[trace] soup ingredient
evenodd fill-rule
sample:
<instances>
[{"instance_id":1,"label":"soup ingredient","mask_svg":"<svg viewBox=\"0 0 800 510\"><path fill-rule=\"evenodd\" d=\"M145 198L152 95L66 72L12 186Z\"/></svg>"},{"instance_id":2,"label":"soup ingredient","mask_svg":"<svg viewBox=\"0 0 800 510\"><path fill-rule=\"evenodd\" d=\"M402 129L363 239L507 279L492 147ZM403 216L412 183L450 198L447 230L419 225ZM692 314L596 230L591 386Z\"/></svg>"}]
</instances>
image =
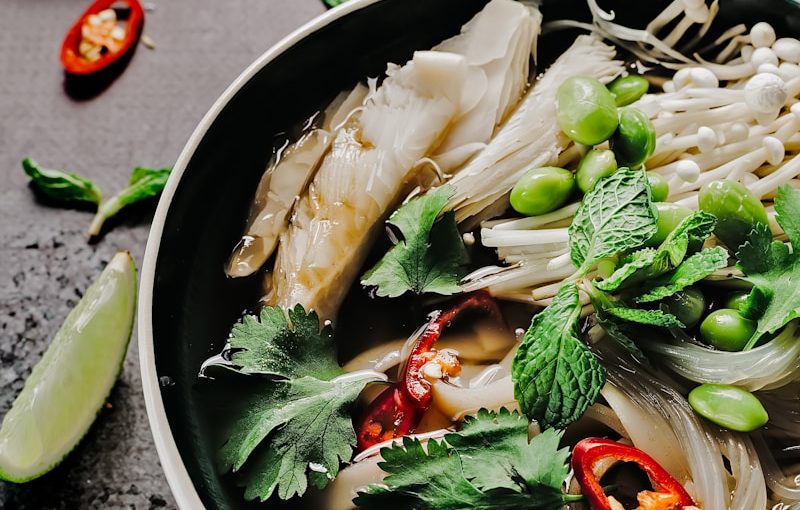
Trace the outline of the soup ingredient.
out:
<instances>
[{"instance_id":1,"label":"soup ingredient","mask_svg":"<svg viewBox=\"0 0 800 510\"><path fill-rule=\"evenodd\" d=\"M636 101L646 94L649 88L649 83L646 78L636 75L629 75L624 77L620 77L610 83L607 87L614 98L615 104L619 107L626 106Z\"/></svg>"},{"instance_id":2,"label":"soup ingredient","mask_svg":"<svg viewBox=\"0 0 800 510\"><path fill-rule=\"evenodd\" d=\"M683 289L700 281L718 270L728 266L728 253L723 247L713 247L701 251L690 256L681 263L672 273L648 282L646 286L648 291L635 298L635 302L646 303L658 301L673 295Z\"/></svg>"},{"instance_id":3,"label":"soup ingredient","mask_svg":"<svg viewBox=\"0 0 800 510\"><path fill-rule=\"evenodd\" d=\"M758 398L751 393L737 386L721 384L704 384L695 388L689 393L688 402L697 413L712 422L726 429L741 432L751 432L765 425L769 421L769 416Z\"/></svg>"},{"instance_id":4,"label":"soup ingredient","mask_svg":"<svg viewBox=\"0 0 800 510\"><path fill-rule=\"evenodd\" d=\"M140 36L144 20L144 11L138 0L122 0L126 13L126 19L118 19L118 0L96 0L81 16L68 31L62 44L60 58L66 72L76 75L88 75L105 69L131 51Z\"/></svg>"},{"instance_id":5,"label":"soup ingredient","mask_svg":"<svg viewBox=\"0 0 800 510\"><path fill-rule=\"evenodd\" d=\"M724 303L724 308L734 309L732 310L740 311L744 308L748 301L749 294L745 292L732 292L726 296Z\"/></svg>"},{"instance_id":6,"label":"soup ingredient","mask_svg":"<svg viewBox=\"0 0 800 510\"><path fill-rule=\"evenodd\" d=\"M601 143L609 139L617 128L619 121L614 98L605 86L595 78L587 76L574 76L564 81L557 91L556 102L557 117L560 128L569 138L578 143L591 146Z\"/></svg>"},{"instance_id":7,"label":"soup ingredient","mask_svg":"<svg viewBox=\"0 0 800 510\"><path fill-rule=\"evenodd\" d=\"M86 203L98 205L101 201L101 191L92 181L72 173L42 168L30 158L22 160L22 166L26 174L30 177L32 185L43 194L57 201Z\"/></svg>"},{"instance_id":8,"label":"soup ingredient","mask_svg":"<svg viewBox=\"0 0 800 510\"><path fill-rule=\"evenodd\" d=\"M347 373L338 366L331 327L320 328L319 318L315 312L306 313L299 304L286 312L276 307L264 307L259 318L247 317L232 329L228 349L233 369L252 379L247 385L252 391L245 395L247 412L234 420L227 434L228 439L220 451L220 460L224 470L238 471L246 467L242 480L246 487L245 496L248 500L257 498L264 501L276 493L282 499L303 495L310 483L321 490L336 476L341 462L350 461L357 440L349 414L360 393L369 383L385 381L385 375L371 371ZM270 379L253 377L249 374L266 374Z\"/></svg>"},{"instance_id":9,"label":"soup ingredient","mask_svg":"<svg viewBox=\"0 0 800 510\"><path fill-rule=\"evenodd\" d=\"M458 190L448 205L456 211L456 218L459 223L468 222L467 227L477 224L480 220L503 214L508 203L506 198L513 187L528 169L555 164L560 153L567 148L569 141L561 132L556 119L556 97L559 86L569 77L577 75L592 76L603 82L608 82L623 71L622 63L614 59L615 49L592 36L581 35L547 70L540 79L533 84L516 109L494 135L488 145L463 166L449 182Z\"/></svg>"},{"instance_id":10,"label":"soup ingredient","mask_svg":"<svg viewBox=\"0 0 800 510\"><path fill-rule=\"evenodd\" d=\"M617 169L617 163L613 151L605 149L592 149L584 155L579 164L576 171L575 178L578 186L582 192L587 193L593 189L598 181L614 173Z\"/></svg>"},{"instance_id":11,"label":"soup ingredient","mask_svg":"<svg viewBox=\"0 0 800 510\"><path fill-rule=\"evenodd\" d=\"M654 153L656 145L656 131L647 115L635 108L626 107L619 110L619 126L610 140L610 147L614 152L619 165L637 169Z\"/></svg>"},{"instance_id":12,"label":"soup ingredient","mask_svg":"<svg viewBox=\"0 0 800 510\"><path fill-rule=\"evenodd\" d=\"M640 247L656 233L656 218L650 205L649 191L644 172L622 168L610 176L600 181L590 193L586 194L569 228L570 256L573 263L578 269L576 275L585 275L602 259L615 256L623 252Z\"/></svg>"},{"instance_id":13,"label":"soup ingredient","mask_svg":"<svg viewBox=\"0 0 800 510\"><path fill-rule=\"evenodd\" d=\"M400 380L394 385L388 388L372 402L358 426L358 448L363 450L381 442L403 436L413 432L425 412L431 405L431 384L426 377L430 369L439 373L445 378L457 376L460 371L459 360L451 354L437 351L434 347L445 328L450 326L462 313L472 310L478 310L489 313L496 321L502 322L501 313L495 301L484 291L460 297L448 310L431 312L429 321L421 330L402 369Z\"/></svg>"},{"instance_id":14,"label":"soup ingredient","mask_svg":"<svg viewBox=\"0 0 800 510\"><path fill-rule=\"evenodd\" d=\"M573 449L571 463L574 473L583 493L593 510L613 510L620 507L613 504L603 490L596 470L599 464L611 461L634 463L646 473L653 486L654 491L642 491L637 495L640 505L639 510L656 510L660 508L681 508L695 505L694 501L679 482L675 479L651 457L639 449L603 438L587 438L578 442Z\"/></svg>"},{"instance_id":15,"label":"soup ingredient","mask_svg":"<svg viewBox=\"0 0 800 510\"><path fill-rule=\"evenodd\" d=\"M459 432L447 434L442 441L430 440L424 445L418 439L405 439L402 445L396 443L381 450L383 461L379 465L387 474L381 485L371 485L353 500L358 507L367 509L410 508L425 510L483 508L529 508L541 510L556 510L575 498L562 494L561 487L568 474L567 459L569 453L567 448L558 449L562 433L550 428L528 441L528 421L518 413L502 409L497 413L481 410L476 417L467 417Z\"/></svg>"},{"instance_id":16,"label":"soup ingredient","mask_svg":"<svg viewBox=\"0 0 800 510\"><path fill-rule=\"evenodd\" d=\"M694 286L689 286L682 290L665 299L664 302L669 312L674 315L688 328L692 328L699 323L706 311L707 307L707 303L704 295L698 287Z\"/></svg>"},{"instance_id":17,"label":"soup ingredient","mask_svg":"<svg viewBox=\"0 0 800 510\"><path fill-rule=\"evenodd\" d=\"M650 246L660 245L668 236L681 222L692 214L691 209L681 205L669 202L658 202L653 204L657 210L657 228L656 233L646 242Z\"/></svg>"},{"instance_id":18,"label":"soup ingredient","mask_svg":"<svg viewBox=\"0 0 800 510\"><path fill-rule=\"evenodd\" d=\"M529 418L537 420L542 427L564 427L579 418L588 407L595 402L605 381L605 370L581 340L578 330L578 321L581 309L577 285L570 283L563 285L549 306L534 317L516 353L512 366L512 377L514 384L514 394L522 410Z\"/></svg>"},{"instance_id":19,"label":"soup ingredient","mask_svg":"<svg viewBox=\"0 0 800 510\"><path fill-rule=\"evenodd\" d=\"M698 200L700 209L714 215L717 219L717 226L714 234L732 250L736 250L747 240L747 236L757 223L769 225L766 212L762 203L750 190L741 183L730 180L716 180L705 185L699 190Z\"/></svg>"},{"instance_id":20,"label":"soup ingredient","mask_svg":"<svg viewBox=\"0 0 800 510\"><path fill-rule=\"evenodd\" d=\"M779 241L773 241L769 227L758 221L745 244L737 251L738 266L745 274L745 279L754 285L747 305L741 312L743 316L758 321L757 329L745 346L744 350L752 348L764 334L775 332L797 316L800 309L800 231L800 191L785 185L779 188L775 202L776 220L788 237L792 248L791 253L787 245Z\"/></svg>"},{"instance_id":21,"label":"soup ingredient","mask_svg":"<svg viewBox=\"0 0 800 510\"><path fill-rule=\"evenodd\" d=\"M575 186L575 178L571 172L562 168L550 167L542 167L529 170L517 183L511 191L510 200L511 205L517 212L529 216L534 216L548 213L562 206L574 192Z\"/></svg>"},{"instance_id":22,"label":"soup ingredient","mask_svg":"<svg viewBox=\"0 0 800 510\"><path fill-rule=\"evenodd\" d=\"M712 312L703 320L700 329L700 333L704 341L720 350L729 351L741 351L755 332L756 323L741 316L737 310L729 309L720 309Z\"/></svg>"},{"instance_id":23,"label":"soup ingredient","mask_svg":"<svg viewBox=\"0 0 800 510\"><path fill-rule=\"evenodd\" d=\"M431 293L449 295L461 292L460 281L466 273L465 267L469 260L463 241L457 229L453 211L447 212L437 221L438 217L454 192L451 186L446 185L409 201L392 214L386 223L398 229L400 234L396 243L379 262L362 277L362 285L375 287L376 296L396 297L410 291L416 294Z\"/></svg>"},{"instance_id":24,"label":"soup ingredient","mask_svg":"<svg viewBox=\"0 0 800 510\"><path fill-rule=\"evenodd\" d=\"M116 254L67 317L40 361L36 365L3 421L0 430L0 479L20 483L34 479L50 471L69 454L85 434L98 415L120 373L133 327L136 304L136 271L133 259L126 251Z\"/></svg>"},{"instance_id":25,"label":"soup ingredient","mask_svg":"<svg viewBox=\"0 0 800 510\"><path fill-rule=\"evenodd\" d=\"M659 174L654 172L648 172L647 175L651 193L651 200L656 203L665 202L669 195L669 185L665 178Z\"/></svg>"},{"instance_id":26,"label":"soup ingredient","mask_svg":"<svg viewBox=\"0 0 800 510\"><path fill-rule=\"evenodd\" d=\"M164 188L172 168L156 168L136 167L132 172L128 186L110 198L100 203L97 212L90 225L88 232L89 236L98 236L101 232L105 221L116 215L119 211L128 206L159 195Z\"/></svg>"}]
</instances>

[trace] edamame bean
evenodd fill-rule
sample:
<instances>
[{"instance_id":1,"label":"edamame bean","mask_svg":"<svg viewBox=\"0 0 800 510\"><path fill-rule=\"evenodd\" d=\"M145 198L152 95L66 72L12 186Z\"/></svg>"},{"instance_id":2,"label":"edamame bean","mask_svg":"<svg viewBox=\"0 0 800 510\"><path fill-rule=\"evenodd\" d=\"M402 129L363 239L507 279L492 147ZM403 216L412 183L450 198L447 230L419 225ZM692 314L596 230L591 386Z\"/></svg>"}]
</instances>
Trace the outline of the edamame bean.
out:
<instances>
[{"instance_id":1,"label":"edamame bean","mask_svg":"<svg viewBox=\"0 0 800 510\"><path fill-rule=\"evenodd\" d=\"M613 96L617 107L626 106L634 102L643 96L649 90L649 82L641 76L635 75L629 75L627 76L618 78L608 85L609 90Z\"/></svg>"},{"instance_id":2,"label":"edamame bean","mask_svg":"<svg viewBox=\"0 0 800 510\"><path fill-rule=\"evenodd\" d=\"M749 294L745 292L737 291L729 294L726 298L724 302L724 308L731 309L741 312L742 307L744 306L748 299Z\"/></svg>"},{"instance_id":3,"label":"edamame bean","mask_svg":"<svg viewBox=\"0 0 800 510\"><path fill-rule=\"evenodd\" d=\"M714 311L703 320L700 327L700 334L705 342L721 350L734 352L741 351L756 331L756 323L741 316L737 310L725 308Z\"/></svg>"},{"instance_id":4,"label":"edamame bean","mask_svg":"<svg viewBox=\"0 0 800 510\"><path fill-rule=\"evenodd\" d=\"M664 301L670 313L678 318L687 328L691 328L698 324L706 311L707 303L704 295L700 289L694 286L690 286L679 292L665 299Z\"/></svg>"},{"instance_id":5,"label":"edamame bean","mask_svg":"<svg viewBox=\"0 0 800 510\"><path fill-rule=\"evenodd\" d=\"M585 193L591 191L599 180L612 174L617 170L616 160L613 152L609 150L603 150L593 149L586 153L578 165L575 176L578 187Z\"/></svg>"},{"instance_id":6,"label":"edamame bean","mask_svg":"<svg viewBox=\"0 0 800 510\"><path fill-rule=\"evenodd\" d=\"M739 182L727 180L716 180L705 185L699 190L698 201L700 209L714 215L717 219L715 234L726 246L733 250L737 250L746 240L756 223L768 224L767 214L762 203L752 192Z\"/></svg>"},{"instance_id":7,"label":"edamame bean","mask_svg":"<svg viewBox=\"0 0 800 510\"><path fill-rule=\"evenodd\" d=\"M510 197L511 206L519 213L529 216L533 216L548 213L562 206L572 194L575 188L575 180L572 172L561 168L553 167L542 167L529 170L517 183L512 190Z\"/></svg>"},{"instance_id":8,"label":"edamame bean","mask_svg":"<svg viewBox=\"0 0 800 510\"><path fill-rule=\"evenodd\" d=\"M680 223L684 219L692 214L692 210L684 206L668 202L655 202L654 205L657 211L657 231L646 244L649 246L659 246L667 237Z\"/></svg>"},{"instance_id":9,"label":"edamame bean","mask_svg":"<svg viewBox=\"0 0 800 510\"><path fill-rule=\"evenodd\" d=\"M769 421L769 416L760 401L751 393L737 386L721 384L702 384L691 391L688 396L688 401L692 408L700 415L714 423L726 429L742 432L751 432L765 425Z\"/></svg>"},{"instance_id":10,"label":"edamame bean","mask_svg":"<svg viewBox=\"0 0 800 510\"><path fill-rule=\"evenodd\" d=\"M647 172L648 181L651 191L651 198L653 202L663 202L669 197L669 185L665 178L659 174L654 172Z\"/></svg>"},{"instance_id":11,"label":"edamame bean","mask_svg":"<svg viewBox=\"0 0 800 510\"><path fill-rule=\"evenodd\" d=\"M610 145L615 154L618 165L633 168L639 168L654 152L656 145L656 133L653 125L649 118L638 109L627 107L621 109L619 113L619 126L610 140Z\"/></svg>"},{"instance_id":12,"label":"edamame bean","mask_svg":"<svg viewBox=\"0 0 800 510\"><path fill-rule=\"evenodd\" d=\"M586 145L595 145L609 139L617 128L618 122L618 115L613 96L603 84L594 78L582 76L576 76L568 79L559 87L556 100L557 118L562 131L574 141Z\"/></svg>"}]
</instances>

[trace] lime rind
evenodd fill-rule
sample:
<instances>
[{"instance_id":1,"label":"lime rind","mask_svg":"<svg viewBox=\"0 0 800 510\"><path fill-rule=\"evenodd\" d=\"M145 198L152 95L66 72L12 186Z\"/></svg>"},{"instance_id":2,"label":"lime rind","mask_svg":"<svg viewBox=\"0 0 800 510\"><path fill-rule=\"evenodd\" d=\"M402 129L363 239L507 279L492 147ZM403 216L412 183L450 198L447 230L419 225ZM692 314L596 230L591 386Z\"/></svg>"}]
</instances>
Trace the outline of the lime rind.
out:
<instances>
[{"instance_id":1,"label":"lime rind","mask_svg":"<svg viewBox=\"0 0 800 510\"><path fill-rule=\"evenodd\" d=\"M136 307L136 271L134 262L129 253L121 252L115 255L95 282L89 287L81 300L69 314L40 361L36 365L17 398L0 426L0 479L20 483L32 480L52 470L74 449L89 429L106 400L122 369L133 327Z\"/></svg>"}]
</instances>

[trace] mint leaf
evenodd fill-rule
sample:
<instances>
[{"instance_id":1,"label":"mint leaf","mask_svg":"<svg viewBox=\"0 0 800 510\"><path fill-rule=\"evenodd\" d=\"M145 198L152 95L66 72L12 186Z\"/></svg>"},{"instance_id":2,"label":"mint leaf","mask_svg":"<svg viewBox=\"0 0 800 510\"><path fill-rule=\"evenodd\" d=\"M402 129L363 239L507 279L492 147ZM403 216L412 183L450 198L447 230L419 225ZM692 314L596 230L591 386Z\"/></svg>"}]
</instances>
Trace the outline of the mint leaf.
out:
<instances>
[{"instance_id":1,"label":"mint leaf","mask_svg":"<svg viewBox=\"0 0 800 510\"><path fill-rule=\"evenodd\" d=\"M438 222L435 221L456 191L452 186L446 185L414 199L398 208L387 222L398 229L402 237L377 264L362 277L362 285L376 287L376 295L384 297L398 297L409 290L417 294L432 293L447 295L461 292L460 281L466 274L467 253L456 225L453 212L446 212Z\"/></svg>"},{"instance_id":2,"label":"mint leaf","mask_svg":"<svg viewBox=\"0 0 800 510\"><path fill-rule=\"evenodd\" d=\"M645 248L632 253L632 254L624 259L621 264L608 278L594 282L595 287L603 291L610 292L614 292L623 286L624 283L633 283L632 277L637 274L642 274L641 270L651 267L655 263L658 253L655 249L649 248Z\"/></svg>"},{"instance_id":3,"label":"mint leaf","mask_svg":"<svg viewBox=\"0 0 800 510\"><path fill-rule=\"evenodd\" d=\"M670 296L707 277L715 271L728 266L728 253L723 247L714 247L694 254L682 263L670 274L663 279L651 283L652 287L645 293L635 298L635 302L644 303L658 301Z\"/></svg>"},{"instance_id":4,"label":"mint leaf","mask_svg":"<svg viewBox=\"0 0 800 510\"><path fill-rule=\"evenodd\" d=\"M372 485L358 494L353 502L360 508L383 510L387 508L411 508L418 510L516 509L523 508L554 510L562 508L566 499L561 492L561 486L569 473L566 462L568 449L558 449L561 432L550 429L528 441L528 421L520 415L503 409L498 413L480 410L477 417L467 419L461 431L447 435L442 441L429 440L425 447L419 440L405 438L402 445L396 445L380 450L383 462L378 465L387 473L382 485Z\"/></svg>"},{"instance_id":5,"label":"mint leaf","mask_svg":"<svg viewBox=\"0 0 800 510\"><path fill-rule=\"evenodd\" d=\"M614 306L606 310L607 313L623 321L658 327L671 328L673 327L682 328L686 327L675 316L657 309L643 309L631 308L623 306Z\"/></svg>"},{"instance_id":6,"label":"mint leaf","mask_svg":"<svg viewBox=\"0 0 800 510\"><path fill-rule=\"evenodd\" d=\"M88 231L90 236L96 236L101 233L104 222L115 215L125 207L159 195L166 184L172 168L164 168L158 169L138 167L133 170L128 186L106 201L101 203Z\"/></svg>"},{"instance_id":7,"label":"mint leaf","mask_svg":"<svg viewBox=\"0 0 800 510\"><path fill-rule=\"evenodd\" d=\"M515 396L525 414L538 421L542 427L564 427L579 418L588 406L595 402L600 390L605 382L605 370L578 336L578 320L581 309L577 286L570 283L564 285L547 308L535 316L516 353L512 366Z\"/></svg>"},{"instance_id":8,"label":"mint leaf","mask_svg":"<svg viewBox=\"0 0 800 510\"><path fill-rule=\"evenodd\" d=\"M656 218L650 202L650 193L645 172L622 168L610 176L600 181L592 191L586 194L569 228L571 261L579 268L576 274L580 276L584 275L600 260L640 247L656 233Z\"/></svg>"},{"instance_id":9,"label":"mint leaf","mask_svg":"<svg viewBox=\"0 0 800 510\"><path fill-rule=\"evenodd\" d=\"M364 377L327 381L307 377L268 384L247 403L247 413L234 423L227 442L220 451L220 461L224 470L247 468L242 479L246 487L245 498L265 501L276 491L281 500L305 493L309 478L316 487L321 489L338 474L340 463L351 458L356 439L350 414L354 403L367 383L382 380L375 374L364 374Z\"/></svg>"},{"instance_id":10,"label":"mint leaf","mask_svg":"<svg viewBox=\"0 0 800 510\"><path fill-rule=\"evenodd\" d=\"M778 224L782 227L791 241L792 251L783 243L773 240L768 227L757 224L737 253L739 267L746 275L744 279L755 285L744 311L747 316L754 318L761 312L755 333L743 350L751 349L766 333L773 333L790 321L800 315L800 232L797 215L800 210L800 192L786 185L779 187L775 201L776 217Z\"/></svg>"},{"instance_id":11,"label":"mint leaf","mask_svg":"<svg viewBox=\"0 0 800 510\"><path fill-rule=\"evenodd\" d=\"M75 174L56 170L42 168L30 158L26 158L22 162L23 169L30 178L33 185L38 191L52 199L65 202L80 202L98 205L101 201L101 190L91 181Z\"/></svg>"},{"instance_id":12,"label":"mint leaf","mask_svg":"<svg viewBox=\"0 0 800 510\"><path fill-rule=\"evenodd\" d=\"M289 321L281 308L268 306L262 309L259 317L247 316L233 327L229 339L230 359L240 372L247 374L261 374L290 379L309 376L328 381L344 373L336 360L332 329L329 325L321 329L318 316L315 312L306 313L301 305L288 310Z\"/></svg>"}]
</instances>

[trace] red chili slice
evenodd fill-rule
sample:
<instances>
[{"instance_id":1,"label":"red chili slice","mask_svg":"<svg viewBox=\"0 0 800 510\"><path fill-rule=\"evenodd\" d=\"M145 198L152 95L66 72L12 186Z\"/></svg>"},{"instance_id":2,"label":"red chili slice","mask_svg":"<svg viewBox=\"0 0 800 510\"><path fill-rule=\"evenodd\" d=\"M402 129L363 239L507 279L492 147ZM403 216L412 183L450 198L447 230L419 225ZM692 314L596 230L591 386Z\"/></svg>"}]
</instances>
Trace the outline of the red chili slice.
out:
<instances>
[{"instance_id":1,"label":"red chili slice","mask_svg":"<svg viewBox=\"0 0 800 510\"><path fill-rule=\"evenodd\" d=\"M144 12L138 0L97 0L88 8L72 26L67 33L61 47L60 59L64 68L68 73L76 75L89 75L105 69L131 51L140 36L144 22ZM125 35L117 51L108 51L101 55L99 59L92 61L85 58L80 54L79 48L82 38L82 27L89 17L117 4L126 4L130 9L125 26Z\"/></svg>"},{"instance_id":2,"label":"red chili slice","mask_svg":"<svg viewBox=\"0 0 800 510\"><path fill-rule=\"evenodd\" d=\"M443 311L439 310L431 313L428 322L417 339L411 351L400 380L382 393L372 402L357 428L358 448L362 450L384 441L412 433L431 403L431 386L422 373L422 369L431 359L431 353L443 330L447 327L462 313L468 310L482 310L487 312L499 321L502 321L502 315L496 303L486 291L480 291L460 297L449 309Z\"/></svg>"},{"instance_id":3,"label":"red chili slice","mask_svg":"<svg viewBox=\"0 0 800 510\"><path fill-rule=\"evenodd\" d=\"M640 498L640 509L645 510L665 507L658 506L658 495L665 495L674 496L668 500L675 503L668 507L680 509L689 506L695 506L694 502L682 485L651 457L639 449L610 440L601 438L588 438L580 441L573 449L571 463L577 480L585 497L593 510L613 510L611 503L604 492L595 472L595 467L601 460L610 459L626 462L634 462L647 474L653 486L654 493L647 491L646 498ZM653 503L647 505L646 500Z\"/></svg>"}]
</instances>

